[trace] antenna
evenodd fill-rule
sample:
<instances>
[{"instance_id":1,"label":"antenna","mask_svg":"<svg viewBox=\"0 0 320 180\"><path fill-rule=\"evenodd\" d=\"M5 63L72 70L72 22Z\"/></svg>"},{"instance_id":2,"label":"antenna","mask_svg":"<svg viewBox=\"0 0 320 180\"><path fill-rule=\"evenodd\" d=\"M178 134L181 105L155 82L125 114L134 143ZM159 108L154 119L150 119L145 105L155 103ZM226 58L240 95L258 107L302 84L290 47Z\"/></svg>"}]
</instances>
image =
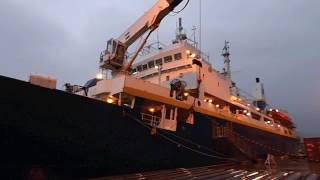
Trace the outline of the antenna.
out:
<instances>
[{"instance_id":1,"label":"antenna","mask_svg":"<svg viewBox=\"0 0 320 180\"><path fill-rule=\"evenodd\" d=\"M223 49L222 50L222 55L224 58L224 65L223 72L225 76L226 77L230 79L231 79L231 64L230 66L231 61L229 57L230 55L230 42L229 42L225 40L225 44Z\"/></svg>"},{"instance_id":2,"label":"antenna","mask_svg":"<svg viewBox=\"0 0 320 180\"><path fill-rule=\"evenodd\" d=\"M176 30L176 38L173 42L173 44L174 44L178 43L187 39L187 36L185 32L184 33L184 29L182 23L182 19L181 16L178 20Z\"/></svg>"},{"instance_id":3,"label":"antenna","mask_svg":"<svg viewBox=\"0 0 320 180\"><path fill-rule=\"evenodd\" d=\"M202 0L199 0L199 43L200 55L201 57L202 47Z\"/></svg>"},{"instance_id":4,"label":"antenna","mask_svg":"<svg viewBox=\"0 0 320 180\"><path fill-rule=\"evenodd\" d=\"M197 47L196 37L196 33L197 27L195 26L193 26L192 30L193 32L193 44L196 49Z\"/></svg>"},{"instance_id":5,"label":"antenna","mask_svg":"<svg viewBox=\"0 0 320 180\"><path fill-rule=\"evenodd\" d=\"M157 46L158 50L162 48L160 47L159 34L159 29L157 29L157 35L156 33L157 39Z\"/></svg>"}]
</instances>

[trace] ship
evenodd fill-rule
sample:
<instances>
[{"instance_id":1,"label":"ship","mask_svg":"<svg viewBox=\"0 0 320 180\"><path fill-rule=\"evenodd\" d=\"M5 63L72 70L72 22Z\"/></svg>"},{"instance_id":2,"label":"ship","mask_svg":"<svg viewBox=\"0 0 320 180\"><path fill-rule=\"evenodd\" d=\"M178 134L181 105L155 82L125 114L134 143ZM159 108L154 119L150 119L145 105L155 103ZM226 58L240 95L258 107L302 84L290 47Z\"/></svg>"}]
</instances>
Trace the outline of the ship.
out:
<instances>
[{"instance_id":1,"label":"ship","mask_svg":"<svg viewBox=\"0 0 320 180\"><path fill-rule=\"evenodd\" d=\"M0 76L0 123L1 167L5 175L21 177L32 175L54 174L68 178L82 178L119 175L138 172L179 168L192 168L226 162L236 163L245 160L257 161L270 155L283 156L293 156L297 154L300 140L293 121L287 112L267 103L261 78L256 78L255 93L251 99L243 95L231 76L230 46L226 40L222 52L224 67L221 72L214 68L204 53L197 47L197 43L189 39L183 29L180 18L175 39L170 45L150 51L141 56L139 61L135 61L146 43L146 38L136 53L132 55L131 61L125 60L130 58L126 49L147 30L151 30L147 37L157 28L162 18L182 1L160 0L119 38L108 41L106 50L102 52L99 63L101 74L81 86L67 83L64 90L55 89L55 80L46 77L35 75L27 82L7 77Z\"/></svg>"}]
</instances>

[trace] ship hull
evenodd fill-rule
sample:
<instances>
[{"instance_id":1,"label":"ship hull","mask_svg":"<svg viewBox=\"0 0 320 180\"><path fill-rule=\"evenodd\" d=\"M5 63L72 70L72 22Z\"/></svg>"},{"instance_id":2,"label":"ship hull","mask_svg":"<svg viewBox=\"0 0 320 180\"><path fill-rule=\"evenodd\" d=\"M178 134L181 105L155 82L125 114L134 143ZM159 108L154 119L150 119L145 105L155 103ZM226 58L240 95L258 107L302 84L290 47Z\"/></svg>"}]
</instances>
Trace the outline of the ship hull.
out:
<instances>
[{"instance_id":1,"label":"ship hull","mask_svg":"<svg viewBox=\"0 0 320 180\"><path fill-rule=\"evenodd\" d=\"M1 157L0 167L8 174L22 176L28 175L30 169L39 167L44 171L70 178L92 177L125 174L144 171L185 167L196 167L228 161L235 162L244 158L239 150L225 138L214 138L216 123L226 126L227 122L197 113L193 125L182 122L178 123L177 132L171 132L158 129L156 133L151 128L140 121L140 110L121 107L85 97L79 96L56 90L52 90L32 85L26 82L0 76L0 117L0 135ZM233 124L234 131L256 142L262 142L266 146L272 146L275 141L279 144L278 148L283 152L290 152L294 150L297 140L284 138L237 124ZM272 152L253 143L252 148L256 150L259 157L263 158L266 154ZM144 100L138 98L137 103Z\"/></svg>"}]
</instances>

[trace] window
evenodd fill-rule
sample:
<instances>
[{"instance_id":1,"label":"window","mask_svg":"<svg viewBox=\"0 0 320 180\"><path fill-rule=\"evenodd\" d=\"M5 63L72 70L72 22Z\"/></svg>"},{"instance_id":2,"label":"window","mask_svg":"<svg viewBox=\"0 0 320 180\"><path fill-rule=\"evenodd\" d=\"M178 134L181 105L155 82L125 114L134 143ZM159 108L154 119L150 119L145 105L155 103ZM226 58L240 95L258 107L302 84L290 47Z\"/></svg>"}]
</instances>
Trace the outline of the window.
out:
<instances>
[{"instance_id":1,"label":"window","mask_svg":"<svg viewBox=\"0 0 320 180\"><path fill-rule=\"evenodd\" d=\"M153 60L148 62L148 67L150 68L154 68L155 66L155 62Z\"/></svg>"},{"instance_id":2,"label":"window","mask_svg":"<svg viewBox=\"0 0 320 180\"><path fill-rule=\"evenodd\" d=\"M172 56L168 56L164 57L164 63L167 63L172 62Z\"/></svg>"},{"instance_id":3,"label":"window","mask_svg":"<svg viewBox=\"0 0 320 180\"><path fill-rule=\"evenodd\" d=\"M140 72L142 71L142 66L140 65L138 66L137 67L137 71Z\"/></svg>"},{"instance_id":4,"label":"window","mask_svg":"<svg viewBox=\"0 0 320 180\"><path fill-rule=\"evenodd\" d=\"M259 121L261 117L260 115L253 113L251 113L253 119L258 120Z\"/></svg>"},{"instance_id":5,"label":"window","mask_svg":"<svg viewBox=\"0 0 320 180\"><path fill-rule=\"evenodd\" d=\"M177 60L181 60L182 58L182 54L180 53L176 53L178 54L174 54L174 59Z\"/></svg>"},{"instance_id":6,"label":"window","mask_svg":"<svg viewBox=\"0 0 320 180\"><path fill-rule=\"evenodd\" d=\"M132 74L135 74L137 72L136 68L133 68L131 71Z\"/></svg>"},{"instance_id":7,"label":"window","mask_svg":"<svg viewBox=\"0 0 320 180\"><path fill-rule=\"evenodd\" d=\"M143 70L147 70L148 69L148 65L146 64L145 63L142 67Z\"/></svg>"},{"instance_id":8,"label":"window","mask_svg":"<svg viewBox=\"0 0 320 180\"><path fill-rule=\"evenodd\" d=\"M273 121L271 119L265 118L264 117L264 121L268 123L271 123Z\"/></svg>"},{"instance_id":9,"label":"window","mask_svg":"<svg viewBox=\"0 0 320 180\"><path fill-rule=\"evenodd\" d=\"M170 76L166 76L166 81L169 81L170 80Z\"/></svg>"},{"instance_id":10,"label":"window","mask_svg":"<svg viewBox=\"0 0 320 180\"><path fill-rule=\"evenodd\" d=\"M158 59L155 61L156 65L162 65L163 63L162 62L162 58Z\"/></svg>"}]
</instances>

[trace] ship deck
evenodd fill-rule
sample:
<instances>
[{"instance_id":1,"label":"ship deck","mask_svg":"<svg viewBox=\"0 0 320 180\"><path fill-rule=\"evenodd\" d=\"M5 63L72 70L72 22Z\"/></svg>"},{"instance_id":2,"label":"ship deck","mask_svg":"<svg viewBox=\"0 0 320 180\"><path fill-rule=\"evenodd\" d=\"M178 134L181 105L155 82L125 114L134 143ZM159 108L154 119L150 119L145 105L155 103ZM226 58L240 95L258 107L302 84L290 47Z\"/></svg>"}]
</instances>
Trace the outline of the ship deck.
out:
<instances>
[{"instance_id":1,"label":"ship deck","mask_svg":"<svg viewBox=\"0 0 320 180\"><path fill-rule=\"evenodd\" d=\"M247 179L254 180L261 180L259 179L268 180L320 180L320 163L311 163L306 160L302 159L297 159L291 160L282 161L276 166L269 168L265 167L263 163L259 163L254 165L246 163L240 164L226 163L218 165L209 166L193 168L181 168L168 170L164 170L148 172L143 172L132 174L117 176L96 178L91 180L107 180L111 179L116 180L140 180L155 179L159 180L172 179L186 179L217 180L222 180L226 179L235 180Z\"/></svg>"}]
</instances>

